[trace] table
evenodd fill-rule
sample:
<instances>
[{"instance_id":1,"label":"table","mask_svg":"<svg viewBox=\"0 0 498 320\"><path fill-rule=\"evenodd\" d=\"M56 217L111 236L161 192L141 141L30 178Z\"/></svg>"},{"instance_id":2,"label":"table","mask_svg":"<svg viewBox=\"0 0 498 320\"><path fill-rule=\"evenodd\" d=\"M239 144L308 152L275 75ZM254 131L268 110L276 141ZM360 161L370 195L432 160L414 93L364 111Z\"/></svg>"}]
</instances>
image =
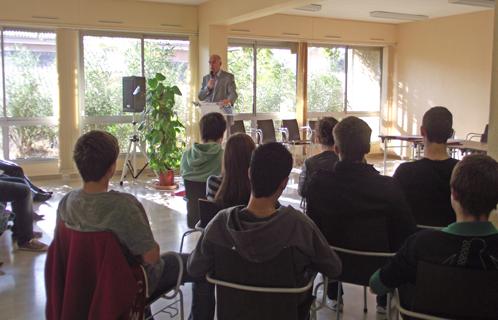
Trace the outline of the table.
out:
<instances>
[{"instance_id":1,"label":"table","mask_svg":"<svg viewBox=\"0 0 498 320\"><path fill-rule=\"evenodd\" d=\"M386 171L387 154L388 142L392 140L396 140L409 142L413 144L415 149L415 158L420 158L421 150L420 146L423 146L423 137L420 135L379 135L381 140L384 145L384 160L383 158L384 175ZM482 153L487 153L487 143L480 142L476 141L457 139L449 139L447 142L447 147L451 150L460 150L462 154L477 152Z\"/></svg>"}]
</instances>

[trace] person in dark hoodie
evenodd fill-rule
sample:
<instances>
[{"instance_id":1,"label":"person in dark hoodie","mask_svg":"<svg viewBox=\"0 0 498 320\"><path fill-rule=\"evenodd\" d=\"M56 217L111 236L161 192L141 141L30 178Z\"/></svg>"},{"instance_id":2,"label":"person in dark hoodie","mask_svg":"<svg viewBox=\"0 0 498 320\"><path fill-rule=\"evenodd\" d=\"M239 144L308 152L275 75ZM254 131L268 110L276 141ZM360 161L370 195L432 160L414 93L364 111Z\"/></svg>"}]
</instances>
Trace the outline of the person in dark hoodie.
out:
<instances>
[{"instance_id":1,"label":"person in dark hoodie","mask_svg":"<svg viewBox=\"0 0 498 320\"><path fill-rule=\"evenodd\" d=\"M286 248L293 248L300 253L293 256L295 269L300 271L302 278L308 270L320 272L326 276L333 278L341 272L342 264L335 252L330 248L327 241L312 221L306 216L290 206L276 208L277 201L287 184L293 161L290 152L282 145L278 143L268 143L256 149L253 154L250 162L249 175L251 186L251 195L247 206L237 206L222 210L215 217L207 226L195 249L189 257L187 267L189 274L195 277L200 277L214 270L214 266L216 247L229 248L235 250L248 262L263 262L268 261L276 257Z\"/></svg>"},{"instance_id":2,"label":"person in dark hoodie","mask_svg":"<svg viewBox=\"0 0 498 320\"><path fill-rule=\"evenodd\" d=\"M226 127L226 121L222 114L213 112L203 116L200 121L200 127L202 143L194 143L192 147L184 152L181 160L180 169L180 173L184 180L199 182L206 182L208 177L212 175L220 175L223 152L221 144Z\"/></svg>"}]
</instances>

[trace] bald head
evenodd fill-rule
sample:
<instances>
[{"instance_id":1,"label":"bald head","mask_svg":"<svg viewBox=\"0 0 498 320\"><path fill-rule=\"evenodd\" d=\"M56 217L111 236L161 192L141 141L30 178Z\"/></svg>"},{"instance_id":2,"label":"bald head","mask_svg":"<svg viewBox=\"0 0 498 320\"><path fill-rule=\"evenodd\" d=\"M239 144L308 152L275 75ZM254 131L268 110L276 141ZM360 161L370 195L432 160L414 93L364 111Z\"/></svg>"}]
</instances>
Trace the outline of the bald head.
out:
<instances>
[{"instance_id":1,"label":"bald head","mask_svg":"<svg viewBox=\"0 0 498 320\"><path fill-rule=\"evenodd\" d=\"M211 55L209 60L210 70L213 73L217 73L220 69L222 64L220 55L214 54L212 55Z\"/></svg>"}]
</instances>

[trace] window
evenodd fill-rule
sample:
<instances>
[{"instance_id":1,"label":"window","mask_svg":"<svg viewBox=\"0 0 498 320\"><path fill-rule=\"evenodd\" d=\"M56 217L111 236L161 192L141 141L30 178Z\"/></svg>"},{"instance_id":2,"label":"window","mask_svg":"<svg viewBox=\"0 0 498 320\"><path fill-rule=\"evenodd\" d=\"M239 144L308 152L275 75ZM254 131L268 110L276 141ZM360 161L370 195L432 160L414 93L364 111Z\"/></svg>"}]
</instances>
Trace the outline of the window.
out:
<instances>
[{"instance_id":1,"label":"window","mask_svg":"<svg viewBox=\"0 0 498 320\"><path fill-rule=\"evenodd\" d=\"M133 115L138 122L139 115L122 112L122 77L129 76L144 76L149 79L159 72L164 74L171 84L178 85L182 93L182 97L177 98L177 111L181 120L185 123L187 119L187 103L189 95L189 41L182 39L159 39L144 36L94 35L83 35L83 39L84 93L84 107L82 111L84 118L84 131L95 129L105 130L117 136L122 153L127 150L129 138L133 133Z\"/></svg>"},{"instance_id":2,"label":"window","mask_svg":"<svg viewBox=\"0 0 498 320\"><path fill-rule=\"evenodd\" d=\"M291 113L295 112L296 98L296 82L297 56L294 44L274 43L256 42L240 43L234 42L229 45L228 52L228 70L234 74L239 97L235 105L236 112L251 113L266 113L270 112L287 113Z\"/></svg>"},{"instance_id":3,"label":"window","mask_svg":"<svg viewBox=\"0 0 498 320\"><path fill-rule=\"evenodd\" d=\"M340 118L350 115L358 116L367 122L372 129L372 140L378 140L380 118L382 67L382 48L376 47L323 46L308 46L308 117L314 119L327 115L334 116Z\"/></svg>"},{"instance_id":4,"label":"window","mask_svg":"<svg viewBox=\"0 0 498 320\"><path fill-rule=\"evenodd\" d=\"M49 159L58 157L58 91L56 57L56 33L50 32L10 29L0 29L1 47L1 87L2 108L0 118L0 123L2 130L2 153L4 159Z\"/></svg>"}]
</instances>

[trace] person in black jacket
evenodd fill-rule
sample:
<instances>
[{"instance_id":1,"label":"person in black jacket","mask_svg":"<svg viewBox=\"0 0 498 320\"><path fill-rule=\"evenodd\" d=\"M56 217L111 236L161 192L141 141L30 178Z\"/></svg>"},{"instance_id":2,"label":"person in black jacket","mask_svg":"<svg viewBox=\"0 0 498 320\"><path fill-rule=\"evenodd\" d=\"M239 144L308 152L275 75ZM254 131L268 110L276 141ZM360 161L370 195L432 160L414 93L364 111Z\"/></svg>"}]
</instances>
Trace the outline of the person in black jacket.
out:
<instances>
[{"instance_id":1,"label":"person in black jacket","mask_svg":"<svg viewBox=\"0 0 498 320\"><path fill-rule=\"evenodd\" d=\"M365 156L370 150L370 140L371 130L366 122L356 117L347 117L337 124L333 131L336 152L339 156L339 161L332 172L323 170L314 175L309 188L307 198L307 214L317 225L330 243L333 244L335 239L334 225L344 217L360 217L366 215L380 215L386 218L387 223L389 246L392 253L399 249L406 238L416 230L414 221L404 196L393 178L381 175L373 166L366 163ZM342 306L336 306L337 294L337 286L335 281L329 287L328 295L332 302L332 308L340 310ZM378 296L378 310L381 314L385 305L385 298Z\"/></svg>"},{"instance_id":2,"label":"person in black jacket","mask_svg":"<svg viewBox=\"0 0 498 320\"><path fill-rule=\"evenodd\" d=\"M335 164L338 160L338 157L334 150L334 140L332 132L333 128L338 122L334 117L323 117L318 123L318 140L322 147L322 152L305 160L301 173L299 177L298 190L299 196L306 197L308 188L311 178L319 169L332 170Z\"/></svg>"},{"instance_id":3,"label":"person in black jacket","mask_svg":"<svg viewBox=\"0 0 498 320\"><path fill-rule=\"evenodd\" d=\"M416 223L420 225L443 227L455 221L455 214L451 206L450 197L450 188L449 183L452 171L458 161L448 156L446 141L453 135L452 122L452 114L448 109L438 106L430 109L424 114L421 128L420 128L424 143L424 158L416 161L404 163L398 167L393 176L398 182L402 188L412 211Z\"/></svg>"},{"instance_id":4,"label":"person in black jacket","mask_svg":"<svg viewBox=\"0 0 498 320\"><path fill-rule=\"evenodd\" d=\"M498 229L488 220L490 213L498 205L498 163L490 157L485 155L470 155L463 158L456 166L453 171L450 184L451 190L451 203L456 215L456 222L449 225L441 230L423 230L409 237L401 248L391 260L370 278L370 289L377 294L384 294L393 289L406 284L416 285L417 265L419 261L467 268L494 271L498 270ZM404 302L410 309L413 302L411 297L405 297Z\"/></svg>"}]
</instances>

